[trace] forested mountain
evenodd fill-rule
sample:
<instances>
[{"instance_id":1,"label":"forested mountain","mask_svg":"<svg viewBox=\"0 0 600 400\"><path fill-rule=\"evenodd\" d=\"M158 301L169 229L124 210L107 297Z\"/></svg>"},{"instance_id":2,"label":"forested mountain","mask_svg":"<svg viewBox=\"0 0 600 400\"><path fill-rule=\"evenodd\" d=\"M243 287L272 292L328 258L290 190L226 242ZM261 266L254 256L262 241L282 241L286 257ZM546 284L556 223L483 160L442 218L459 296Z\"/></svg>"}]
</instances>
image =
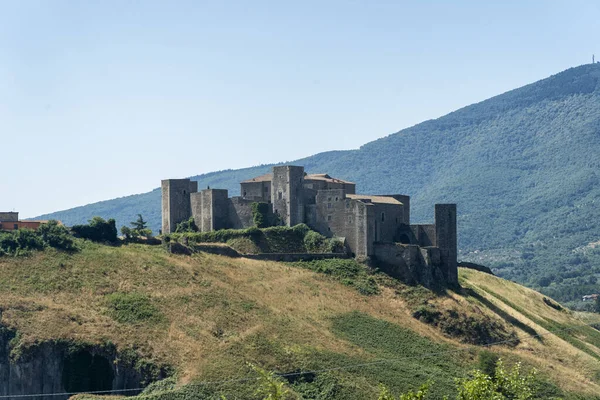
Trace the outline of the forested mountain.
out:
<instances>
[{"instance_id":1,"label":"forested mountain","mask_svg":"<svg viewBox=\"0 0 600 400\"><path fill-rule=\"evenodd\" d=\"M413 221L430 221L433 217L433 205L437 202L458 202L460 258L491 265L499 275L536 287L562 301L575 300L582 294L599 291L595 277L600 271L600 184L598 175L600 167L600 64L589 64L567 70L540 81L461 109L435 120L430 120L367 144L356 150L327 152L292 162L313 173L325 172L340 178L355 181L361 193L404 193L412 196ZM134 220L137 213L142 213L156 232L160 221L160 189L148 193L111 200L46 215L40 218L57 218L69 225L82 222L96 215L117 218L119 225ZM269 170L269 165L244 169L223 171L193 177L201 187L228 188L233 195L239 193L237 182Z\"/></svg>"}]
</instances>

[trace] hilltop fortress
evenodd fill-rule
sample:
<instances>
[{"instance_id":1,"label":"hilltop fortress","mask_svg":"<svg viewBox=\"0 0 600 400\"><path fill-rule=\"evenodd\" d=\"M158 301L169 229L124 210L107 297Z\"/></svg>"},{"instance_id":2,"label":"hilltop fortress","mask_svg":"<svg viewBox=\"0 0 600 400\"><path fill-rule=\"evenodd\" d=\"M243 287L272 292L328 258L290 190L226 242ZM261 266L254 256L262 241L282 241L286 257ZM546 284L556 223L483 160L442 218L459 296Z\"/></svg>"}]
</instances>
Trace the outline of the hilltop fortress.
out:
<instances>
[{"instance_id":1,"label":"hilltop fortress","mask_svg":"<svg viewBox=\"0 0 600 400\"><path fill-rule=\"evenodd\" d=\"M409 281L428 282L442 280L451 284L457 284L457 243L456 204L435 204L435 224L410 224L410 196L397 194L387 195L357 195L355 183L333 178L326 174L306 174L303 166L273 166L273 172L241 182L241 196L229 197L227 190L207 188L198 192L198 183L189 179L171 179L162 181L162 232L167 234L175 231L177 224L192 217L201 232L223 229L241 229L253 226L252 203L268 203L268 213L281 224L289 226L304 223L325 236L342 238L349 254L355 257L375 259L376 264Z\"/></svg>"}]
</instances>

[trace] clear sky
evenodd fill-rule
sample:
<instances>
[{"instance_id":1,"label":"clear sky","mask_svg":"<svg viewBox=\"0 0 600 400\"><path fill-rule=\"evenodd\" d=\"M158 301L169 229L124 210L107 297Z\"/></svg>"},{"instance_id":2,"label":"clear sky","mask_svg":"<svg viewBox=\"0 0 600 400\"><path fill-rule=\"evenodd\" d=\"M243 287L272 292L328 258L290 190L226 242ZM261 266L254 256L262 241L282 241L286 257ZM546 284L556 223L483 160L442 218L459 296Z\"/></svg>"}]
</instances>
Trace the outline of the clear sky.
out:
<instances>
[{"instance_id":1,"label":"clear sky","mask_svg":"<svg viewBox=\"0 0 600 400\"><path fill-rule=\"evenodd\" d=\"M121 196L148 191L159 186L160 179L182 177L218 170L294 159L328 150L357 148L364 143L575 66L590 62L594 51L600 60L600 1L459 1L308 1L147 1L137 0L57 1L0 0L0 211L16 210L27 217Z\"/></svg>"}]
</instances>

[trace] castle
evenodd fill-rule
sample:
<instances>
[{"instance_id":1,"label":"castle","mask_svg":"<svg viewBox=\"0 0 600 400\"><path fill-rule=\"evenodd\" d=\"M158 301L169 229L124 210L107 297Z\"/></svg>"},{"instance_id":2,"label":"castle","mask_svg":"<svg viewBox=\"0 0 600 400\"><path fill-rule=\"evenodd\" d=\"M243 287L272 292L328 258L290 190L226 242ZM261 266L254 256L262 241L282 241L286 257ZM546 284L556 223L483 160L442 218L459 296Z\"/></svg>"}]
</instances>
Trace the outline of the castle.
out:
<instances>
[{"instance_id":1,"label":"castle","mask_svg":"<svg viewBox=\"0 0 600 400\"><path fill-rule=\"evenodd\" d=\"M410 197L405 195L368 195L356 194L356 183L334 178L326 174L306 174L302 166L273 166L273 172L240 182L241 196L229 197L227 190L207 188L198 192L198 183L189 179L170 179L162 181L162 232L167 234L175 231L177 224L192 217L201 232L223 229L241 229L253 226L252 203L267 203L269 212L275 219L288 226L304 223L314 230L328 237L338 237L344 240L348 253L356 257L369 257L400 277L410 281L424 282L442 280L452 284L458 284L457 267L457 245L456 204L435 204L435 224L410 224Z\"/></svg>"}]
</instances>

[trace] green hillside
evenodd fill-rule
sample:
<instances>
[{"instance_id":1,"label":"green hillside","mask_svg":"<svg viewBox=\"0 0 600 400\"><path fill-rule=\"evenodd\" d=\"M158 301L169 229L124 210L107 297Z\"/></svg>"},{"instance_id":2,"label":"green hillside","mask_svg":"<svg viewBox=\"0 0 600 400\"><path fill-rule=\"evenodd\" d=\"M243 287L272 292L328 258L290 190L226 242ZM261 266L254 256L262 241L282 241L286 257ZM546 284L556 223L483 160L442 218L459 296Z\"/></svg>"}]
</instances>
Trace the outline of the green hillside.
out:
<instances>
[{"instance_id":1,"label":"green hillside","mask_svg":"<svg viewBox=\"0 0 600 400\"><path fill-rule=\"evenodd\" d=\"M79 368L54 372L69 384L68 391L102 389L104 384L99 378L107 370L84 363L87 351L100 356L117 351L116 363L131 356L137 359L132 368L141 369L151 380L165 370L177 388L153 399L184 399L226 395L228 399L254 399L256 374L247 366L248 362L278 373L316 372L288 377L288 386L303 399L376 399L380 382L399 394L432 379L432 400L454 392L454 378L466 377L470 369L479 367L480 352L485 349L501 357L510 365L520 360L526 368L538 369L548 395L559 395L567 399L593 399L600 390L600 332L583 324L600 321L597 314L572 313L528 288L474 270L460 270L461 290L438 294L420 287L411 287L361 266L349 268L337 260L323 261L340 274L320 274L300 265L232 258L202 253L186 256L169 254L160 246L130 245L108 246L76 240L79 250L70 254L49 249L18 257L0 257L0 311L0 337L10 337L10 359L16 363L26 362L23 380L35 382L38 377L28 377L42 362L30 363L38 357L49 357L58 346L80 362ZM358 274L367 274L378 283L379 293L363 294L347 282Z\"/></svg>"},{"instance_id":2,"label":"green hillside","mask_svg":"<svg viewBox=\"0 0 600 400\"><path fill-rule=\"evenodd\" d=\"M600 64L590 64L570 69L540 81L461 109L435 120L430 120L367 144L356 150L322 153L292 163L306 166L308 172L323 172L357 182L359 191L370 193L401 193L412 195L413 221L431 221L434 202L458 202L460 258L493 266L499 275L534 287L574 306L584 306L577 301L582 294L598 292L597 276L600 271L600 246L592 245L600 240L600 181L598 176L600 147ZM112 200L42 216L61 219L68 224L78 223L97 215L116 218L121 224L131 221L138 212L151 221L153 230L158 230L160 215L160 191L156 190L149 193ZM237 182L269 170L270 165L251 168L217 172L194 177L201 185L230 189L233 195L238 192Z\"/></svg>"}]
</instances>

